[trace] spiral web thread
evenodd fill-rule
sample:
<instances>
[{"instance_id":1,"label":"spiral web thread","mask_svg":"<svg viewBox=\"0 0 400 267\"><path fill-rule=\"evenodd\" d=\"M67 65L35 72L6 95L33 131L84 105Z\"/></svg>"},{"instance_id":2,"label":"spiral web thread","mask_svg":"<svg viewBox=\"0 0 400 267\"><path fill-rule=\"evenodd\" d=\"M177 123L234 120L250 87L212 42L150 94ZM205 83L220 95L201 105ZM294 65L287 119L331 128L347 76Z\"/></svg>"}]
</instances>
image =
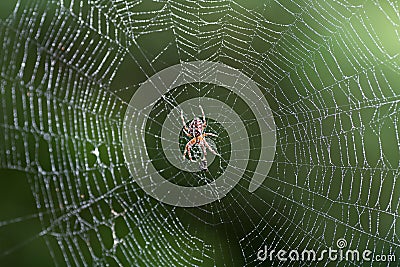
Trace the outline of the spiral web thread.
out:
<instances>
[{"instance_id":1,"label":"spiral web thread","mask_svg":"<svg viewBox=\"0 0 400 267\"><path fill-rule=\"evenodd\" d=\"M26 1L19 2L11 15L0 22L1 48L0 111L0 168L15 169L27 173L38 210L38 214L2 221L2 227L35 216L41 219L42 231L26 241L43 237L56 264L85 265L116 263L125 265L192 266L208 266L257 265L256 252L265 245L278 249L311 249L320 250L335 246L337 238L345 238L349 247L368 248L376 254L399 254L399 170L398 86L399 72L398 47L399 7L396 1L268 1L261 4L256 1L94 1ZM227 197L208 206L185 210L163 204L142 193L127 170L121 143L122 120L131 95L146 79L158 71L179 62L195 60L222 62L238 69L253 79L264 92L273 111L277 129L277 149L273 166L264 184L251 197L247 191L248 179L238 184ZM120 87L114 83L127 60L135 73L134 82ZM133 127L141 134L151 134L144 124ZM174 95L164 109L170 109L177 104ZM344 263L348 265L369 264L361 261ZM155 47L148 47L145 40L153 40ZM16 252L19 248L11 248L2 254ZM289 263L272 261L277 266ZM230 119L221 115L221 121Z\"/></svg>"}]
</instances>

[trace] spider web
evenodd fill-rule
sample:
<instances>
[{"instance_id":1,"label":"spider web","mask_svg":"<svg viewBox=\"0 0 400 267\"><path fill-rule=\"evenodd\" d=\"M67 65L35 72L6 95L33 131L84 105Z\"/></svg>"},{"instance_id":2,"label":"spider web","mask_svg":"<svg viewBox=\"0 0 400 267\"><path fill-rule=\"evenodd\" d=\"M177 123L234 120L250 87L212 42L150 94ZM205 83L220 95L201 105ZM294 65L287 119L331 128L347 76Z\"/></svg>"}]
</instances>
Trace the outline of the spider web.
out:
<instances>
[{"instance_id":1,"label":"spider web","mask_svg":"<svg viewBox=\"0 0 400 267\"><path fill-rule=\"evenodd\" d=\"M2 228L36 217L40 219L41 230L15 247L5 248L1 255L18 255L19 247L39 238L45 241L55 265L194 266L250 266L266 264L257 260L257 251L265 246L277 249L312 249L319 251L334 246L339 238L345 238L350 248L370 249L375 254L399 254L399 129L398 125L399 33L399 7L396 1L92 1L38 1L18 1L13 12L0 22L1 48L0 111L0 168L25 172L38 210L36 214L2 219ZM268 164L258 160L260 129L255 115L242 97L220 86L204 83L181 85L147 107L151 110L147 123L129 125L139 139L146 139L151 160L143 163L157 165L157 170L176 184L196 186L210 183L234 163L229 161L234 145L229 138L227 126L234 132L245 131L245 139L251 140L248 163L242 180L222 199L200 207L184 208L167 205L147 195L137 184L137 178L128 170L130 162L124 156L122 143L124 116L131 99L145 81L160 71L174 65L199 60L224 63L250 77L262 91L272 110L276 126L276 150L271 169L263 185L251 194L247 189L258 164ZM176 107L192 98L184 112L187 121L201 114L197 106L207 97L227 103L230 109L209 120L208 131L218 134L218 138L210 138L222 158L215 157L208 172L185 172L168 165L165 153L181 158L184 144L188 141L181 132L173 147L162 147L162 142L163 121L169 118L172 127L183 128ZM281 262L276 259L269 263L274 266L296 265L296 262ZM234 114L238 114L243 124L231 123ZM360 261L343 263L347 265L374 264Z\"/></svg>"}]
</instances>

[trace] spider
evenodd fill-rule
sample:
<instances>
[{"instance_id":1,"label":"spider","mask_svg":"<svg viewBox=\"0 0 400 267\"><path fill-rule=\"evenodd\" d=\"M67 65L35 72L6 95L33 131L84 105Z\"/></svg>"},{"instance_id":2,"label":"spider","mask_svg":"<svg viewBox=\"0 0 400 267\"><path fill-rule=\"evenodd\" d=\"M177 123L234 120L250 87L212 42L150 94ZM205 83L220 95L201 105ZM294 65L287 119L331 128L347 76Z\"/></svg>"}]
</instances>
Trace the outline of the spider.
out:
<instances>
[{"instance_id":1,"label":"spider","mask_svg":"<svg viewBox=\"0 0 400 267\"><path fill-rule=\"evenodd\" d=\"M206 162L207 149L209 149L213 154L218 156L219 154L211 148L211 147L207 142L205 136L219 137L215 134L211 133L205 133L204 131L207 125L203 109L200 105L199 107L202 113L202 119L198 118L195 118L190 122L189 127L186 126L182 110L181 113L181 117L183 125L183 132L189 137L193 138L186 144L183 156L183 159L185 159L187 153L189 158L191 162L197 162L192 159L191 149L194 145L198 145L201 147L203 154L202 163Z\"/></svg>"}]
</instances>

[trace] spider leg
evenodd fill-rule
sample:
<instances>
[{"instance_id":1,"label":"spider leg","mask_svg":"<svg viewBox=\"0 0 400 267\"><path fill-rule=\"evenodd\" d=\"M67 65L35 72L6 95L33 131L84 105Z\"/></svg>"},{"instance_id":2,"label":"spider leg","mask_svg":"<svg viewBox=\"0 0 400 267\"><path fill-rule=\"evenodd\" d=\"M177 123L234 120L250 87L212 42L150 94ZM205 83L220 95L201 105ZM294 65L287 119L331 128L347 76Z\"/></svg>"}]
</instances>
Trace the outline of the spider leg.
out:
<instances>
[{"instance_id":1,"label":"spider leg","mask_svg":"<svg viewBox=\"0 0 400 267\"><path fill-rule=\"evenodd\" d=\"M217 137L219 136L213 133L205 133L204 136L208 136Z\"/></svg>"},{"instance_id":2,"label":"spider leg","mask_svg":"<svg viewBox=\"0 0 400 267\"><path fill-rule=\"evenodd\" d=\"M186 159L186 154L188 154L189 160L192 162L196 162L196 161L192 159L191 150L192 146L196 143L196 138L194 138L190 140L186 145L184 150L183 159Z\"/></svg>"},{"instance_id":3,"label":"spider leg","mask_svg":"<svg viewBox=\"0 0 400 267\"><path fill-rule=\"evenodd\" d=\"M203 140L200 144L203 154L202 162L203 161L207 160L206 159L207 152L204 142L205 141L203 138Z\"/></svg>"},{"instance_id":4,"label":"spider leg","mask_svg":"<svg viewBox=\"0 0 400 267\"><path fill-rule=\"evenodd\" d=\"M206 147L215 155L220 156L220 154L213 150L210 145L209 145L205 139L204 137L203 140L203 141Z\"/></svg>"},{"instance_id":5,"label":"spider leg","mask_svg":"<svg viewBox=\"0 0 400 267\"><path fill-rule=\"evenodd\" d=\"M200 144L201 148L203 152L203 157L200 164L200 169L203 171L207 171L208 169L207 165L207 160L206 156L207 154L207 150L204 143L204 139L203 139Z\"/></svg>"},{"instance_id":6,"label":"spider leg","mask_svg":"<svg viewBox=\"0 0 400 267\"><path fill-rule=\"evenodd\" d=\"M203 109L201 105L199 105L199 107L202 113L203 124L203 128L207 127L206 126L206 123L205 114Z\"/></svg>"},{"instance_id":7,"label":"spider leg","mask_svg":"<svg viewBox=\"0 0 400 267\"><path fill-rule=\"evenodd\" d=\"M188 136L190 137L192 136L189 132L189 130L187 126L186 125L183 115L183 111L181 109L181 114L180 114L184 129L183 127L183 129L184 133Z\"/></svg>"},{"instance_id":8,"label":"spider leg","mask_svg":"<svg viewBox=\"0 0 400 267\"><path fill-rule=\"evenodd\" d=\"M192 134L189 133L187 129L184 128L183 131L188 137L192 137Z\"/></svg>"},{"instance_id":9,"label":"spider leg","mask_svg":"<svg viewBox=\"0 0 400 267\"><path fill-rule=\"evenodd\" d=\"M183 116L183 110L181 110L180 114L182 121L183 124L186 128L186 124Z\"/></svg>"}]
</instances>

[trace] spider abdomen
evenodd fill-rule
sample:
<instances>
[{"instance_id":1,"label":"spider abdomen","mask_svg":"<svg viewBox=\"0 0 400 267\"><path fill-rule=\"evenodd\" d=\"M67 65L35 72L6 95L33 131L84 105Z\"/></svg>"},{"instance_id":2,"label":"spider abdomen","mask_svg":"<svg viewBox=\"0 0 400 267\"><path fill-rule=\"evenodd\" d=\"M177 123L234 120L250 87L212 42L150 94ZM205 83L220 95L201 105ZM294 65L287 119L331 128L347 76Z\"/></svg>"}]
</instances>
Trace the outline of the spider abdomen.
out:
<instances>
[{"instance_id":1,"label":"spider abdomen","mask_svg":"<svg viewBox=\"0 0 400 267\"><path fill-rule=\"evenodd\" d=\"M203 131L203 123L200 119L196 118L190 123L189 127L189 131L194 137L198 137L202 135Z\"/></svg>"}]
</instances>

